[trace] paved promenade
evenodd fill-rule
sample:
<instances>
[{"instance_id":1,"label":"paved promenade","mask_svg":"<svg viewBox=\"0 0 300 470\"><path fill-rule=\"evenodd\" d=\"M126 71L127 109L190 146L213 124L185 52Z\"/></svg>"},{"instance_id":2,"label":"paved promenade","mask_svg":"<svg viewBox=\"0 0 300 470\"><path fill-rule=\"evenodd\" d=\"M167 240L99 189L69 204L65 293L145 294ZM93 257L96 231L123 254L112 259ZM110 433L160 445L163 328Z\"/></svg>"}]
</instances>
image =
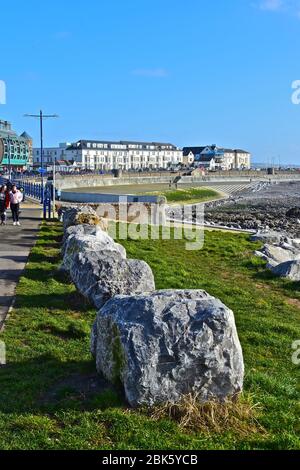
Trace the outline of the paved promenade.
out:
<instances>
[{"instance_id":1,"label":"paved promenade","mask_svg":"<svg viewBox=\"0 0 300 470\"><path fill-rule=\"evenodd\" d=\"M41 208L37 205L29 203L22 204L21 222L21 227L16 227L12 225L10 211L8 211L8 220L6 226L0 226L0 332L3 327L6 317L13 303L15 294L15 290L20 277L25 267L31 249L35 243L41 221Z\"/></svg>"}]
</instances>

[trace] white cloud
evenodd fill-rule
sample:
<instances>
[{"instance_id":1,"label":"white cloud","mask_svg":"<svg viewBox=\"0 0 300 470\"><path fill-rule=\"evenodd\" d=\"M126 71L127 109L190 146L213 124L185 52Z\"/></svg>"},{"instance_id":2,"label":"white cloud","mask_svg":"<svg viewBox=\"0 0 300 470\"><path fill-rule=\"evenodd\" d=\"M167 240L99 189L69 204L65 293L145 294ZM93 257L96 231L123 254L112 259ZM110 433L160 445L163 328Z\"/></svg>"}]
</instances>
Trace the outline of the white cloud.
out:
<instances>
[{"instance_id":1,"label":"white cloud","mask_svg":"<svg viewBox=\"0 0 300 470\"><path fill-rule=\"evenodd\" d=\"M132 71L133 76L134 75L148 77L160 78L164 78L168 76L168 72L166 69L162 68L157 68L153 69L137 69Z\"/></svg>"}]
</instances>

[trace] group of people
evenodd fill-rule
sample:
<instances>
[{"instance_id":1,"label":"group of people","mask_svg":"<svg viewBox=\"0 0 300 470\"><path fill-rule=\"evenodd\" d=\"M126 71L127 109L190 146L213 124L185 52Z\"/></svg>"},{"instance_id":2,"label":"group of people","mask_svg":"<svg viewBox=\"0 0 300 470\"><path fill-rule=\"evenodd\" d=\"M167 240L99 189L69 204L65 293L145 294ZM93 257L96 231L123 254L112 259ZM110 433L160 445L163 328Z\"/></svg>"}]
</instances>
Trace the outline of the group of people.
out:
<instances>
[{"instance_id":1,"label":"group of people","mask_svg":"<svg viewBox=\"0 0 300 470\"><path fill-rule=\"evenodd\" d=\"M12 185L10 189L6 185L2 185L0 189L0 225L6 225L7 221L7 212L10 207L14 226L20 226L19 216L20 214L20 204L23 200L23 196L22 192L18 189L16 185Z\"/></svg>"}]
</instances>

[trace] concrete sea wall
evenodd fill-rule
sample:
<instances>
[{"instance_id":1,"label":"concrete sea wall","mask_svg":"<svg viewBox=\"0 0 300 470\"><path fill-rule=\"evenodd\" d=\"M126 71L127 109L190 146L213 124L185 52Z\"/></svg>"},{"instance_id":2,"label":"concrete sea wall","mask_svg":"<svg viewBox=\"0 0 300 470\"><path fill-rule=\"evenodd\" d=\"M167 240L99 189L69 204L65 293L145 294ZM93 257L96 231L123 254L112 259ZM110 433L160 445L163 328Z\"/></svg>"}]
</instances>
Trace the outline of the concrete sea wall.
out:
<instances>
[{"instance_id":1,"label":"concrete sea wall","mask_svg":"<svg viewBox=\"0 0 300 470\"><path fill-rule=\"evenodd\" d=\"M56 187L61 190L74 189L80 188L95 187L115 186L124 185L145 185L157 183L168 184L175 179L168 175L164 176L139 177L109 178L101 176L95 176L69 177L65 178L57 179L56 183Z\"/></svg>"},{"instance_id":2,"label":"concrete sea wall","mask_svg":"<svg viewBox=\"0 0 300 470\"><path fill-rule=\"evenodd\" d=\"M84 193L73 191L62 191L61 196L61 200L65 202L84 203L82 204L91 203L104 203L108 204L123 203L148 203L155 204L159 203L162 198L159 196L126 195L110 194L88 193Z\"/></svg>"}]
</instances>

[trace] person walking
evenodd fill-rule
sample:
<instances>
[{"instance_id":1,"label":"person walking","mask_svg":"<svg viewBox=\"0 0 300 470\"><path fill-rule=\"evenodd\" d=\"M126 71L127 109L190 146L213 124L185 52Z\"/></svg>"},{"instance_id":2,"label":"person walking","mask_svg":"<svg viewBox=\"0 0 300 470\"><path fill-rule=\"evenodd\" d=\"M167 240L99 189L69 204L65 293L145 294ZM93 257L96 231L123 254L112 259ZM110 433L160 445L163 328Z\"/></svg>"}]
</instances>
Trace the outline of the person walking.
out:
<instances>
[{"instance_id":1,"label":"person walking","mask_svg":"<svg viewBox=\"0 0 300 470\"><path fill-rule=\"evenodd\" d=\"M22 203L23 198L23 194L18 190L16 185L13 185L11 190L9 194L10 194L10 204L12 215L13 221L13 225L16 226L20 226L19 218L20 206L21 201Z\"/></svg>"},{"instance_id":2,"label":"person walking","mask_svg":"<svg viewBox=\"0 0 300 470\"><path fill-rule=\"evenodd\" d=\"M6 184L5 186L4 184L0 189L0 215L1 225L6 225L6 212L9 207L10 203L10 199Z\"/></svg>"}]
</instances>

